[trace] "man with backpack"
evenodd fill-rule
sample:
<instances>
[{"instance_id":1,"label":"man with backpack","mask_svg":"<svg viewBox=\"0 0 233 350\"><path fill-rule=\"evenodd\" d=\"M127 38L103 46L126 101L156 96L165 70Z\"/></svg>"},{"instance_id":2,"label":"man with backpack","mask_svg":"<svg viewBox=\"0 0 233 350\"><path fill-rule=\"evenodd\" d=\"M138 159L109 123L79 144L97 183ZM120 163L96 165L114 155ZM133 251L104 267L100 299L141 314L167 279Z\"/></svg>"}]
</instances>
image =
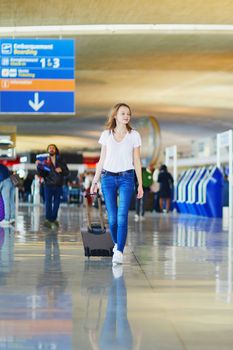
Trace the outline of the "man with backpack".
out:
<instances>
[{"instance_id":1,"label":"man with backpack","mask_svg":"<svg viewBox=\"0 0 233 350\"><path fill-rule=\"evenodd\" d=\"M61 158L59 150L56 145L50 144L47 148L48 155L43 159L40 158L36 160L38 174L44 178L44 186L45 202L46 216L46 220L44 224L47 227L51 227L54 225L58 227L59 225L57 218L61 198L62 194L62 190L64 178L69 175L69 170L64 160Z\"/></svg>"}]
</instances>

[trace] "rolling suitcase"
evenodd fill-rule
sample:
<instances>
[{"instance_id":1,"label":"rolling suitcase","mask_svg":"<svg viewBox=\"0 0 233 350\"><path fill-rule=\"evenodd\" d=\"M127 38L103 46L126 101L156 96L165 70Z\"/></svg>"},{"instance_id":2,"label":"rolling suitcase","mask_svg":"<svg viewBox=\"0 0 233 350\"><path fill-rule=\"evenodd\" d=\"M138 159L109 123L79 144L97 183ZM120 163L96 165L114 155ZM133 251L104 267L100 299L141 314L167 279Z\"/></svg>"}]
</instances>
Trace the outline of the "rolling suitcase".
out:
<instances>
[{"instance_id":1,"label":"rolling suitcase","mask_svg":"<svg viewBox=\"0 0 233 350\"><path fill-rule=\"evenodd\" d=\"M103 215L102 210L101 197L99 193L98 193L93 196L97 196L99 216L99 223L92 223L91 217L90 210L87 197L92 195L88 193L85 197L85 201L87 214L87 226L83 226L81 229L81 233L84 247L84 252L87 257L93 256L104 257L111 257L113 254L113 250L114 244L111 238L110 232L109 231L104 224Z\"/></svg>"}]
</instances>

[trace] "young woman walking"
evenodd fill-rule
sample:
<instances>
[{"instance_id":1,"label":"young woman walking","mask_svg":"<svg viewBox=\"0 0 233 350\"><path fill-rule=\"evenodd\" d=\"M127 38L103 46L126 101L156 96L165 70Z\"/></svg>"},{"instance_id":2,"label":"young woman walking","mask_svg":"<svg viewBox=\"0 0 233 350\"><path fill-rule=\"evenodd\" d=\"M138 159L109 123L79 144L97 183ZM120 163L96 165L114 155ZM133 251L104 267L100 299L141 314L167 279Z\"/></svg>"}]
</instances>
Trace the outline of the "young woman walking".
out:
<instances>
[{"instance_id":1,"label":"young woman walking","mask_svg":"<svg viewBox=\"0 0 233 350\"><path fill-rule=\"evenodd\" d=\"M101 186L108 214L109 227L114 244L115 242L113 259L112 260L113 264L123 264L123 253L127 237L128 223L128 213L135 184L135 171L138 183L137 194L137 198L142 198L143 194L140 156L141 138L139 133L130 126L131 110L127 104L119 103L111 109L108 120L106 124L107 130L102 132L99 142L102 145L101 150L100 159L96 167L96 171L90 191L92 193L96 193L98 188L98 182L101 177Z\"/></svg>"}]
</instances>

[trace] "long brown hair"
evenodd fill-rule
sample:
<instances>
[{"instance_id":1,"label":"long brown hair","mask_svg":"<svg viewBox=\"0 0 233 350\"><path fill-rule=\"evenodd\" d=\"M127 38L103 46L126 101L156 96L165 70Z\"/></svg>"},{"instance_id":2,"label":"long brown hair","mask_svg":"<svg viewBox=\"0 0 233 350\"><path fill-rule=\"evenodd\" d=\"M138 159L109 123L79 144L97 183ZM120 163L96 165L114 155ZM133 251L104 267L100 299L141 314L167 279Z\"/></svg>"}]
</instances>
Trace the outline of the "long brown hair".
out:
<instances>
[{"instance_id":1,"label":"long brown hair","mask_svg":"<svg viewBox=\"0 0 233 350\"><path fill-rule=\"evenodd\" d=\"M119 103L115 105L114 105L110 111L108 115L108 119L105 125L107 128L108 129L113 131L113 133L116 126L116 120L115 118L120 107L123 107L121 106L128 108L130 112L130 115L132 115L131 109L127 104L123 103ZM129 123L127 124L126 125L127 131L130 133L132 129L132 128Z\"/></svg>"}]
</instances>

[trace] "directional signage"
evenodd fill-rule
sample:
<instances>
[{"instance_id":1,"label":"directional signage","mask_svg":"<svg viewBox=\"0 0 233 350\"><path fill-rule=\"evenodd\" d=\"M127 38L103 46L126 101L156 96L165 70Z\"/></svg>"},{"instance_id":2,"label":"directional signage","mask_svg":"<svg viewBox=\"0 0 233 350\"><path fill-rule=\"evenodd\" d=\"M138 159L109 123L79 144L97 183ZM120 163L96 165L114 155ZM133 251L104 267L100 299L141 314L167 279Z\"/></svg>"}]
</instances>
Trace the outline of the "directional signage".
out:
<instances>
[{"instance_id":1,"label":"directional signage","mask_svg":"<svg viewBox=\"0 0 233 350\"><path fill-rule=\"evenodd\" d=\"M31 39L0 39L0 113L37 114L51 113L62 114L75 114L75 47L73 39L64 40L58 39L39 39L35 40Z\"/></svg>"}]
</instances>

